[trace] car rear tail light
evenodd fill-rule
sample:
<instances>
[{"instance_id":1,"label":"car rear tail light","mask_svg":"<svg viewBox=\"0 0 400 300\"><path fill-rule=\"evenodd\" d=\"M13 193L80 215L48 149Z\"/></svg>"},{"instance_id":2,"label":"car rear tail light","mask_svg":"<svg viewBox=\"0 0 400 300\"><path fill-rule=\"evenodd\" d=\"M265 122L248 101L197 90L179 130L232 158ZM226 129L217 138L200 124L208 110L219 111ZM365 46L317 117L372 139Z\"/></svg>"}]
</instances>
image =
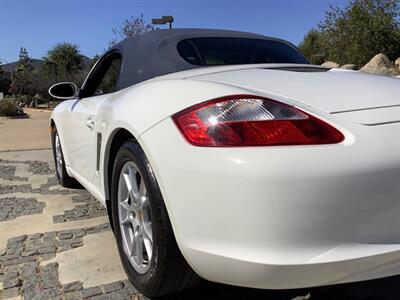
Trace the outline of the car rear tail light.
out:
<instances>
[{"instance_id":1,"label":"car rear tail light","mask_svg":"<svg viewBox=\"0 0 400 300\"><path fill-rule=\"evenodd\" d=\"M174 115L173 120L187 141L195 146L220 147L262 146L285 145L310 145L339 143L344 140L344 134L325 122L294 107L274 100L252 95L233 95L201 103L184 110Z\"/></svg>"}]
</instances>

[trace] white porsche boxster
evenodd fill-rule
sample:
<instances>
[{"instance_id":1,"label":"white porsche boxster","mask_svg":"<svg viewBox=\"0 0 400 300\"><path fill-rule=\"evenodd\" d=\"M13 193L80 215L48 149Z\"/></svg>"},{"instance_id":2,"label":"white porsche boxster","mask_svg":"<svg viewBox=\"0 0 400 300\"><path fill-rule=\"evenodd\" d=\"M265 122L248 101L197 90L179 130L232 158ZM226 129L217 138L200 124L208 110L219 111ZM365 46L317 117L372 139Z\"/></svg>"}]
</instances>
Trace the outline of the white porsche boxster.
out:
<instances>
[{"instance_id":1,"label":"white porsche boxster","mask_svg":"<svg viewBox=\"0 0 400 300\"><path fill-rule=\"evenodd\" d=\"M56 107L51 117L52 139L57 177L61 185L72 188L80 184L107 207L122 262L129 278L137 289L148 296L167 295L193 286L203 278L211 281L254 288L281 289L308 287L372 279L400 273L400 81L396 78L312 66L298 49L288 42L255 34L217 30L176 29L152 31L141 36L124 40L104 54L94 66L81 88L72 83L59 83L49 89L51 96L64 100Z\"/></svg>"}]
</instances>

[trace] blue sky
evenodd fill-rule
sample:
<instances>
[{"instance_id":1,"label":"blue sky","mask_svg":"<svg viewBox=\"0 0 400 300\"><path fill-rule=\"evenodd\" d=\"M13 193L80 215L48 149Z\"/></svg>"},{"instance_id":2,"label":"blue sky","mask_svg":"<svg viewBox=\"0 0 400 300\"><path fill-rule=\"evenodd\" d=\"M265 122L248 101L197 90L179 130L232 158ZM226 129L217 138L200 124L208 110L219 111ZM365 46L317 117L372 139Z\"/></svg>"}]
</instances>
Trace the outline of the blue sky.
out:
<instances>
[{"instance_id":1,"label":"blue sky","mask_svg":"<svg viewBox=\"0 0 400 300\"><path fill-rule=\"evenodd\" d=\"M206 0L149 0L145 1L125 0L0 0L0 57L9 61L18 60L19 47L23 46L27 49L31 57L40 58L45 55L48 49L60 42L71 42L79 45L81 53L90 57L102 53L113 36L112 28L119 25L125 18L143 13L146 21L165 15L173 15L175 19L174 27L211 28L240 30L254 32L282 38L297 44L301 41L305 33L323 19L325 10L331 5L343 7L348 0Z\"/></svg>"}]
</instances>

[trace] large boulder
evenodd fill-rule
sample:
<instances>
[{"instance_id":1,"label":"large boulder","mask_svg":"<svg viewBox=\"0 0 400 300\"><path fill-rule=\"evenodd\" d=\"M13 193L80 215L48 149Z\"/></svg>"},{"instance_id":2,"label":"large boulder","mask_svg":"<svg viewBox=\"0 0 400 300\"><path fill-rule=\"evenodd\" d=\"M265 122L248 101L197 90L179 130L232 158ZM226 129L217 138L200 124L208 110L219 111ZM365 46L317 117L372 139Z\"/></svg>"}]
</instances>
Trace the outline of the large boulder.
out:
<instances>
[{"instance_id":1,"label":"large boulder","mask_svg":"<svg viewBox=\"0 0 400 300\"><path fill-rule=\"evenodd\" d=\"M400 57L395 60L395 66L398 67L396 68L400 70Z\"/></svg>"},{"instance_id":2,"label":"large boulder","mask_svg":"<svg viewBox=\"0 0 400 300\"><path fill-rule=\"evenodd\" d=\"M375 55L365 66L360 69L361 71L374 74L385 75L395 75L397 74L397 70L395 69L394 65L385 54L380 53L380 54Z\"/></svg>"},{"instance_id":3,"label":"large boulder","mask_svg":"<svg viewBox=\"0 0 400 300\"><path fill-rule=\"evenodd\" d=\"M343 65L339 68L341 69L350 70L354 70L356 69L356 65L352 64L346 64L344 65Z\"/></svg>"},{"instance_id":4,"label":"large boulder","mask_svg":"<svg viewBox=\"0 0 400 300\"><path fill-rule=\"evenodd\" d=\"M320 66L322 66L328 68L339 68L340 65L337 63L329 61L325 62Z\"/></svg>"}]
</instances>

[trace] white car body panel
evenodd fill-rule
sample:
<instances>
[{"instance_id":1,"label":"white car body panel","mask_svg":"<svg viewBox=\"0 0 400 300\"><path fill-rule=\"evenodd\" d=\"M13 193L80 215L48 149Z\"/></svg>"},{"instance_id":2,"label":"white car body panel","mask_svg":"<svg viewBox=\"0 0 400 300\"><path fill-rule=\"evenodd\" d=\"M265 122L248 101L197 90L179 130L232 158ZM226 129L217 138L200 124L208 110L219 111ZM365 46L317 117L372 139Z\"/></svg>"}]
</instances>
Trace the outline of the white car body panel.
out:
<instances>
[{"instance_id":1,"label":"white car body panel","mask_svg":"<svg viewBox=\"0 0 400 300\"><path fill-rule=\"evenodd\" d=\"M86 127L86 123L89 116L94 116L94 120L98 111L106 96L99 96L86 99L77 99L65 101L58 105L53 112L52 118L55 122L58 130L60 132L62 148L64 149L64 157L66 164L66 169L70 176L74 177L100 201L105 205L105 196L99 187L94 186L95 167L96 159L96 137L97 127L92 130Z\"/></svg>"},{"instance_id":2,"label":"white car body panel","mask_svg":"<svg viewBox=\"0 0 400 300\"><path fill-rule=\"evenodd\" d=\"M102 96L98 96L85 99L75 100L69 108L70 112L64 122L64 129L65 135L69 139L65 141L69 157L70 166L72 167L88 181L93 181L95 166L95 157L92 152L96 143L96 127L91 130L86 126L86 124L91 116L95 121L96 113L103 102L107 95Z\"/></svg>"},{"instance_id":3,"label":"white car body panel","mask_svg":"<svg viewBox=\"0 0 400 300\"><path fill-rule=\"evenodd\" d=\"M107 151L114 133L122 128L128 131L136 138L146 154L154 171L168 210L178 244L187 261L198 274L211 281L261 288L294 288L355 281L381 277L400 273L400 144L400 85L397 79L351 72L325 72L309 73L259 69L267 65L204 68L176 73L149 80L112 94L82 100L79 115L70 109L75 100L65 101L54 110L52 117L59 131L69 173L76 178L103 203L107 200L105 179ZM187 143L170 118L173 114L200 102L232 94L255 94L293 105L337 127L346 137L345 141L337 145L228 148L213 148L195 147ZM99 171L95 172L96 144L83 125L87 115L95 115L96 121L94 133L102 134ZM67 125L74 120L83 124Z\"/></svg>"},{"instance_id":4,"label":"white car body panel","mask_svg":"<svg viewBox=\"0 0 400 300\"><path fill-rule=\"evenodd\" d=\"M387 107L376 108L365 110L358 110L346 112L336 113L341 117L347 120L366 125L376 125L388 123L394 123L400 121L400 106L391 106Z\"/></svg>"},{"instance_id":5,"label":"white car body panel","mask_svg":"<svg viewBox=\"0 0 400 300\"><path fill-rule=\"evenodd\" d=\"M223 72L209 74L193 77L198 80L203 80L228 84L247 89L252 89L258 91L264 91L266 90L270 93L298 101L331 113L359 109L387 106L399 105L400 86L397 79L385 76L379 76L358 72L339 72L335 71L321 72L294 72L266 69L246 69L246 70Z\"/></svg>"},{"instance_id":6,"label":"white car body panel","mask_svg":"<svg viewBox=\"0 0 400 300\"><path fill-rule=\"evenodd\" d=\"M141 143L145 148L160 180L182 251L196 272L208 280L259 288L292 288L325 285L392 275L399 272L400 246L399 220L400 202L400 139L392 138L400 133L400 123L369 128L325 115L326 119L330 119L343 128L348 128L345 143L339 145L213 149L199 147L194 149L180 136L172 136L167 141L164 136L176 128L169 118L141 136ZM372 148L370 138L374 138L376 143Z\"/></svg>"}]
</instances>

